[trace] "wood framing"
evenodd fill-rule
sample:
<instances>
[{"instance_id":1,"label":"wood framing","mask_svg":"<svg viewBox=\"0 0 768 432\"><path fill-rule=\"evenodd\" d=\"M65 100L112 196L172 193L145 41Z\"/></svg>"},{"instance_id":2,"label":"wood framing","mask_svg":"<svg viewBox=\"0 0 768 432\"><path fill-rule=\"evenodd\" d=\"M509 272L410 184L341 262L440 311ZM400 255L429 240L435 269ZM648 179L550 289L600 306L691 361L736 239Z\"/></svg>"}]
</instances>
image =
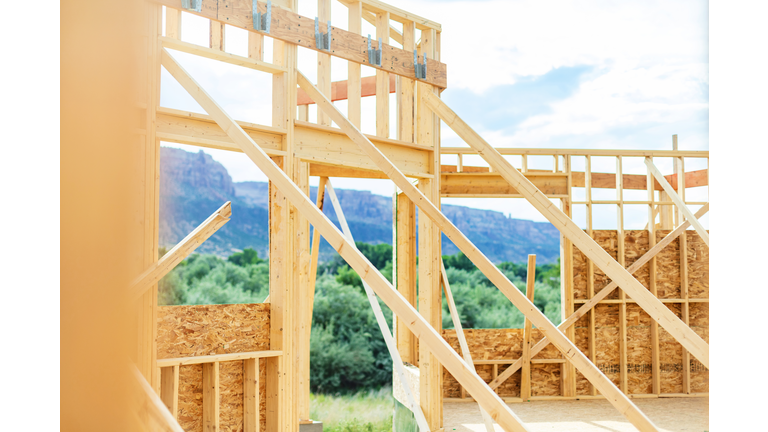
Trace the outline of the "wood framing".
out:
<instances>
[{"instance_id":1,"label":"wood framing","mask_svg":"<svg viewBox=\"0 0 768 432\"><path fill-rule=\"evenodd\" d=\"M706 342L686 325L643 286L617 262L601 248L569 218L558 209L529 181L491 146L489 145L436 96L426 95L422 100L432 109L468 144L511 184L522 193L530 203L597 265L613 280L617 281L624 291L637 301L640 306L706 367L709 363L709 348Z\"/></svg>"},{"instance_id":2,"label":"wood framing","mask_svg":"<svg viewBox=\"0 0 768 432\"><path fill-rule=\"evenodd\" d=\"M526 317L524 321L523 346L522 361L521 392L521 398L525 401L530 400L531 394L531 341L532 325L530 320ZM526 297L530 302L534 302L536 264L536 255L528 255ZM493 379L499 379L496 373Z\"/></svg>"},{"instance_id":3,"label":"wood framing","mask_svg":"<svg viewBox=\"0 0 768 432\"><path fill-rule=\"evenodd\" d=\"M395 192L393 199L393 221L394 225L393 254L393 267L395 287L398 291L414 308L417 304L416 271L417 266L416 245L416 212L414 203L405 194ZM398 350L404 362L412 364L418 364L418 358L416 338L400 318L395 317L395 330Z\"/></svg>"},{"instance_id":4,"label":"wood framing","mask_svg":"<svg viewBox=\"0 0 768 432\"><path fill-rule=\"evenodd\" d=\"M300 73L298 83L318 104L321 109L327 110L332 119L364 150L403 192L407 194L427 217L434 221L454 243L480 270L495 285L500 289L525 316L529 317L536 327L545 331L561 351L611 402L628 420L641 430L657 430L652 422L617 388L582 354L580 350L557 329L506 277L490 260L481 253L461 231L456 228L422 191L413 186L399 170L358 130ZM427 92L420 93L421 101L431 100L432 93ZM424 265L421 259L420 267Z\"/></svg>"},{"instance_id":5,"label":"wood framing","mask_svg":"<svg viewBox=\"0 0 768 432\"><path fill-rule=\"evenodd\" d=\"M162 58L163 65L230 136L259 168L298 210L307 217L329 243L372 288L392 310L400 316L422 343L430 347L434 354L442 359L444 365L478 401L503 428L512 431L522 431L526 430L520 421L495 393L493 393L479 377L469 371L463 361L424 318L410 305L397 292L375 268L316 207L285 173L259 148L228 114L226 114L168 53L164 51ZM301 85L309 94L322 100L322 95L299 74ZM329 112L333 121L339 122L343 116L337 119L333 112ZM271 379L268 371L267 380Z\"/></svg>"},{"instance_id":6,"label":"wood framing","mask_svg":"<svg viewBox=\"0 0 768 432\"><path fill-rule=\"evenodd\" d=\"M328 54L353 62L366 65L380 70L415 79L415 70L413 60L413 53L394 47L383 41L381 48L376 40L371 47L382 50L381 66L368 64L367 47L367 38L349 31L332 26L332 49ZM273 4L271 11L272 21L268 37L316 51L321 51L316 46L314 30L314 19L302 16ZM227 7L219 7L219 0L203 0L201 12L187 11L199 16L254 32L252 16L252 0L230 0ZM447 88L447 70L446 65L430 58L425 81L440 88ZM182 9L181 0L155 0L159 3L171 8ZM327 23L320 21L319 26L320 33L327 33ZM266 13L266 2L258 2L258 10L262 13ZM380 9L375 13L389 13L386 9Z\"/></svg>"}]
</instances>

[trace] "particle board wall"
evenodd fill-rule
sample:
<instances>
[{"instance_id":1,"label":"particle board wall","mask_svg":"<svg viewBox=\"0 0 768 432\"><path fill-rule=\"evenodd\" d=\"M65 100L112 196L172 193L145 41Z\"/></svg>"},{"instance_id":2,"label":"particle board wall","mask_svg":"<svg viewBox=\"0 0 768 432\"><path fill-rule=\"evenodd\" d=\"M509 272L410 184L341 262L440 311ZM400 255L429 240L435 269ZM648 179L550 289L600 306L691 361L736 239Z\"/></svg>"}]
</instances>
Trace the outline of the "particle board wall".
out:
<instances>
[{"instance_id":1,"label":"particle board wall","mask_svg":"<svg viewBox=\"0 0 768 432\"><path fill-rule=\"evenodd\" d=\"M685 302L689 304L689 322L692 329L708 341L709 249L694 230L689 230L685 232L687 247L688 299L682 287L680 248L680 242L677 238L656 255L656 288L658 297L665 300L666 306L681 318ZM653 389L652 355L653 355L651 318L629 298L626 305L627 359L627 394L651 394ZM604 302L595 307L595 357L597 366L617 385L620 377L620 350L619 294L618 289L608 297L612 302ZM682 346L660 326L658 339L660 388L660 394L675 394L684 393L683 382L684 371ZM624 235L625 265L630 266L649 249L649 233L644 230L629 230ZM575 246L573 251L574 275L574 299L578 308L588 297L587 284L587 259ZM708 393L708 370L692 357L690 372L691 393ZM606 230L594 230L592 238L616 259L618 239L616 231ZM585 315L575 324L576 346L589 356L589 315ZM650 289L650 262L633 274L646 288ZM594 265L594 285L596 293L611 281ZM590 388L588 381L577 372L577 395L588 395ZM660 230L656 232L656 242L661 240L671 231Z\"/></svg>"},{"instance_id":2,"label":"particle board wall","mask_svg":"<svg viewBox=\"0 0 768 432\"><path fill-rule=\"evenodd\" d=\"M522 356L523 329L466 329L465 333L470 351L474 360L510 360L510 364ZM531 368L531 396L548 396L560 394L560 364L534 364ZM503 397L520 397L520 387L521 371L514 374L499 387L497 393ZM444 397L453 398L461 398L461 386L449 372L444 369L443 381L444 385ZM494 365L477 365L477 374L488 383L494 379ZM446 329L441 332L445 340L460 354L460 349L455 329ZM535 359L553 359L562 358L554 346L550 345L533 358ZM539 330L534 329L532 335L533 345L544 337ZM509 364L497 365L499 375L507 368Z\"/></svg>"},{"instance_id":3,"label":"particle board wall","mask_svg":"<svg viewBox=\"0 0 768 432\"><path fill-rule=\"evenodd\" d=\"M158 308L158 333L157 346L159 359L181 357L269 350L269 304L239 304L229 305L167 306ZM243 430L243 361L220 362L220 427L222 431L235 432ZM186 432L202 432L202 365L181 366L179 373L179 423ZM265 363L260 361L260 408L261 430L265 430Z\"/></svg>"}]
</instances>

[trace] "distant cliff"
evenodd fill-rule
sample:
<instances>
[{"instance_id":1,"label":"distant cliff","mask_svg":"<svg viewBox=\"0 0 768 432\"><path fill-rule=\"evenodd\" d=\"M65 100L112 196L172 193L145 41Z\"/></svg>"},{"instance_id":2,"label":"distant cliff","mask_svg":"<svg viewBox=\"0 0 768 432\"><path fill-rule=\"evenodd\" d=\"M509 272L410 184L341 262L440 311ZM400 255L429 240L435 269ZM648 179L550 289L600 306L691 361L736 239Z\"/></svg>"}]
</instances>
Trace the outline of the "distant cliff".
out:
<instances>
[{"instance_id":1,"label":"distant cliff","mask_svg":"<svg viewBox=\"0 0 768 432\"><path fill-rule=\"evenodd\" d=\"M256 249L261 257L268 257L268 184L263 182L233 182L226 169L205 152L193 153L178 149L162 147L161 151L160 204L160 246L172 247L226 201L232 201L232 219L213 236L197 249L198 252L227 256L234 251L249 247ZM509 218L498 212L451 205L442 205L443 212L460 229L494 262L512 261L523 262L529 253L535 253L539 263L555 262L559 255L559 233L551 224ZM392 242L392 198L363 191L335 189L355 240L375 244ZM443 235L443 254L454 254L459 250ZM321 261L328 260L335 252L324 241L321 250ZM324 212L338 227L338 221L329 201L324 207ZM311 198L315 200L317 188L312 187Z\"/></svg>"}]
</instances>

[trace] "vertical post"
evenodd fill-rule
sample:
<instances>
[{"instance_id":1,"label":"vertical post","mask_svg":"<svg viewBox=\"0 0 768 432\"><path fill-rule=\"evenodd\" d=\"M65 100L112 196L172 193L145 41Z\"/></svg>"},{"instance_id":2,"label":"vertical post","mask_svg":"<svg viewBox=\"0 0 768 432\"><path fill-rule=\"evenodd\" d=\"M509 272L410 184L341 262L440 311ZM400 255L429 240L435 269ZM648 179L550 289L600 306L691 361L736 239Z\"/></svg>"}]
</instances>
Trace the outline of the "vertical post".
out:
<instances>
[{"instance_id":1,"label":"vertical post","mask_svg":"<svg viewBox=\"0 0 768 432\"><path fill-rule=\"evenodd\" d=\"M168 7L166 7L166 37L181 40L181 10Z\"/></svg>"},{"instance_id":2,"label":"vertical post","mask_svg":"<svg viewBox=\"0 0 768 432\"><path fill-rule=\"evenodd\" d=\"M203 412L203 432L219 432L219 411L220 401L219 378L219 362L203 363L203 394L202 398Z\"/></svg>"},{"instance_id":3,"label":"vertical post","mask_svg":"<svg viewBox=\"0 0 768 432\"><path fill-rule=\"evenodd\" d=\"M299 327L301 310L298 297L302 288L302 252L307 253L309 243L307 237L308 225L280 191L270 182L270 303L270 349L283 351L283 356L267 358L266 431L295 432L298 428L299 417L297 409L299 378ZM308 186L306 163L300 163L294 155L294 117L296 113L297 73L296 64L297 46L274 39L273 44L273 63L285 67L288 72L273 75L273 89L272 125L287 130L282 146L287 155L273 159L294 182L304 189ZM280 6L296 12L296 0L289 0Z\"/></svg>"},{"instance_id":4,"label":"vertical post","mask_svg":"<svg viewBox=\"0 0 768 432\"><path fill-rule=\"evenodd\" d=\"M248 57L256 60L263 61L264 53L264 39L262 35L254 32L248 31Z\"/></svg>"},{"instance_id":5,"label":"vertical post","mask_svg":"<svg viewBox=\"0 0 768 432\"><path fill-rule=\"evenodd\" d=\"M348 87L348 117L351 123L357 128L361 129L361 65L355 62L348 62L348 79L347 83ZM358 1L348 4L348 27L350 32L357 34L361 34L362 30L362 3Z\"/></svg>"},{"instance_id":6,"label":"vertical post","mask_svg":"<svg viewBox=\"0 0 768 432\"><path fill-rule=\"evenodd\" d=\"M524 321L522 361L521 390L521 397L524 402L530 400L531 394L531 344L532 324L526 316ZM536 271L536 254L528 254L527 278L526 291L526 296L532 303L534 300L534 290Z\"/></svg>"},{"instance_id":7,"label":"vertical post","mask_svg":"<svg viewBox=\"0 0 768 432\"><path fill-rule=\"evenodd\" d=\"M376 69L376 134L378 137L389 138L389 130L390 126L389 117L389 98L390 92L389 73ZM381 40L382 44L389 44L390 35L389 12L380 12L376 14L376 34L377 40ZM383 49L380 45L377 49Z\"/></svg>"},{"instance_id":8,"label":"vertical post","mask_svg":"<svg viewBox=\"0 0 768 432\"><path fill-rule=\"evenodd\" d=\"M178 419L178 407L179 385L179 365L161 368L161 390L160 395L162 400L173 416L174 418Z\"/></svg>"},{"instance_id":9,"label":"vertical post","mask_svg":"<svg viewBox=\"0 0 768 432\"><path fill-rule=\"evenodd\" d=\"M243 432L259 432L260 427L259 408L260 401L259 398L259 358L247 359L243 361L244 377L243 376L244 406L244 421Z\"/></svg>"},{"instance_id":10,"label":"vertical post","mask_svg":"<svg viewBox=\"0 0 768 432\"><path fill-rule=\"evenodd\" d=\"M394 277L395 287L412 306L416 307L416 227L415 204L403 193L396 192L394 196L394 250ZM418 363L418 355L416 351L416 338L402 321L395 314L395 331L398 349L403 361L414 365Z\"/></svg>"},{"instance_id":11,"label":"vertical post","mask_svg":"<svg viewBox=\"0 0 768 432\"><path fill-rule=\"evenodd\" d=\"M397 94L398 130L398 134L397 138L402 141L413 142L414 136L414 80L399 76L396 79ZM403 24L403 50L407 52L412 52L415 48L415 22L408 22Z\"/></svg>"},{"instance_id":12,"label":"vertical post","mask_svg":"<svg viewBox=\"0 0 768 432\"><path fill-rule=\"evenodd\" d=\"M225 24L216 21L210 20L210 38L209 40L210 48L222 51L226 50L225 49L225 30L224 28Z\"/></svg>"},{"instance_id":13,"label":"vertical post","mask_svg":"<svg viewBox=\"0 0 768 432\"><path fill-rule=\"evenodd\" d=\"M306 105L299 105L298 108L298 120L304 121L308 121L308 109L309 105L304 104Z\"/></svg>"},{"instance_id":14,"label":"vertical post","mask_svg":"<svg viewBox=\"0 0 768 432\"><path fill-rule=\"evenodd\" d=\"M560 233L561 247L561 298L562 300L561 321L566 319L575 311L573 287L573 247L572 242ZM575 373L575 369L572 363L564 362L561 368L561 394L566 397L570 397L575 396L576 388ZM564 212L568 217L572 217L572 188L571 155L564 155L563 169L566 174L567 190L568 198L562 199L561 204ZM575 326L571 326L565 331L566 335L570 340L575 342Z\"/></svg>"},{"instance_id":15,"label":"vertical post","mask_svg":"<svg viewBox=\"0 0 768 432\"><path fill-rule=\"evenodd\" d=\"M331 75L331 55L318 50L317 55L317 86L321 93L331 99L332 86ZM320 23L327 23L331 18L331 0L317 0L318 19ZM317 109L317 124L329 126L332 124L329 116L323 110Z\"/></svg>"},{"instance_id":16,"label":"vertical post","mask_svg":"<svg viewBox=\"0 0 768 432\"><path fill-rule=\"evenodd\" d=\"M441 315L442 309L440 284L441 232L438 226L426 217L420 217L418 221L419 284L418 301L420 314L440 333L442 321ZM439 207L440 199L440 145L437 132L439 126L435 115L421 100L426 92L436 93L436 89L430 84L417 82L417 143L434 147L434 150L430 156L429 172L435 176L430 179L420 178L418 188L431 201ZM438 360L424 344L419 344L420 389L421 405L431 430L442 429L442 368ZM421 50L430 58L436 58L436 31L432 30L422 30Z\"/></svg>"},{"instance_id":17,"label":"vertical post","mask_svg":"<svg viewBox=\"0 0 768 432\"><path fill-rule=\"evenodd\" d=\"M143 72L145 76L146 106L144 121L146 131L142 145L141 153L143 157L143 228L142 264L145 269L158 260L159 198L159 142L156 137L156 110L159 104L160 86L160 48L159 39L162 29L162 10L160 5L152 2L145 2L146 25L144 29L146 33L146 68ZM138 300L138 326L137 367L156 392L160 393L160 370L156 366L156 343L157 325L156 321L157 305L157 286L156 284Z\"/></svg>"},{"instance_id":18,"label":"vertical post","mask_svg":"<svg viewBox=\"0 0 768 432\"><path fill-rule=\"evenodd\" d=\"M687 232L683 232L679 237L681 294L682 304L682 316L684 324L689 325L690 314L689 299L688 272L687 247ZM677 174L677 192L683 202L685 202L685 177L684 160L681 156L674 159L674 173ZM687 350L683 349L683 392L690 395L690 377L691 361L690 354ZM685 222L685 216L679 208L676 214L677 225ZM675 133L673 136L673 150L678 151L678 137Z\"/></svg>"},{"instance_id":19,"label":"vertical post","mask_svg":"<svg viewBox=\"0 0 768 432\"><path fill-rule=\"evenodd\" d=\"M655 320L651 320L652 367L652 392L655 394L660 394L660 373L659 350L659 329L658 324ZM656 245L656 227L654 215L654 204L655 196L654 179L648 167L647 178L647 184L649 207L648 211L649 221L648 225L649 235L649 249ZM656 257L654 256L649 263L649 280L650 290L653 295L657 295L656 278Z\"/></svg>"},{"instance_id":20,"label":"vertical post","mask_svg":"<svg viewBox=\"0 0 768 432\"><path fill-rule=\"evenodd\" d=\"M592 198L591 163L591 156L587 155L585 161L585 180L587 219L587 233L593 238ZM589 335L588 339L589 357L592 363L596 364L596 351L595 330L596 324L595 307L589 311ZM594 295L594 263L587 258L587 296L590 300ZM596 390L593 384L590 383L590 395L596 395Z\"/></svg>"},{"instance_id":21,"label":"vertical post","mask_svg":"<svg viewBox=\"0 0 768 432\"><path fill-rule=\"evenodd\" d=\"M618 262L624 267L626 267L625 256L625 245L623 191L623 176L622 157L617 155L616 176L617 210L617 241L618 249L617 254ZM622 392L627 393L627 311L626 296L624 290L619 290L620 301L619 308L620 348L620 388Z\"/></svg>"}]
</instances>

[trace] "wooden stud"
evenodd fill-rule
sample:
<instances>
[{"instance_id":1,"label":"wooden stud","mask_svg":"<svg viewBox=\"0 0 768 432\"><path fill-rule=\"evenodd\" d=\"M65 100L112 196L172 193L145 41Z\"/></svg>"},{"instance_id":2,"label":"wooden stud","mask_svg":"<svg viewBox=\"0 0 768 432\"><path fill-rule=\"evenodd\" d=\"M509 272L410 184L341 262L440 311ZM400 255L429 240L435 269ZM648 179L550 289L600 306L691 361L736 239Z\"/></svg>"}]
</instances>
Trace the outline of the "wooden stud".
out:
<instances>
[{"instance_id":1,"label":"wooden stud","mask_svg":"<svg viewBox=\"0 0 768 432\"><path fill-rule=\"evenodd\" d=\"M415 121L414 110L414 80L399 76L397 78L397 86L398 138L400 141L414 142L414 125ZM415 23L411 22L403 25L403 32L402 43L404 51L413 51L415 48Z\"/></svg>"},{"instance_id":2,"label":"wooden stud","mask_svg":"<svg viewBox=\"0 0 768 432\"><path fill-rule=\"evenodd\" d=\"M218 209L194 230L183 239L164 255L162 259L156 262L135 279L131 284L128 290L128 298L135 300L142 296L154 285L219 229L230 220L231 214L231 206L230 202L226 202L223 206Z\"/></svg>"},{"instance_id":3,"label":"wooden stud","mask_svg":"<svg viewBox=\"0 0 768 432\"><path fill-rule=\"evenodd\" d=\"M622 267L626 267L625 256L624 208L623 200L623 175L622 156L616 157L616 180L617 216L617 254L618 262ZM620 389L627 394L627 319L626 294L622 289L619 295L621 302L619 305L619 340L620 362Z\"/></svg>"},{"instance_id":4,"label":"wooden stud","mask_svg":"<svg viewBox=\"0 0 768 432\"><path fill-rule=\"evenodd\" d=\"M481 271L495 285L502 291L523 314L531 319L532 323L552 338L555 345L587 378L598 386L602 393L637 427L642 430L656 430L651 421L592 364L572 342L565 337L506 277L490 260L481 253L477 249L461 231L457 229L430 199L424 195L423 188L417 189L410 182L380 151L335 108L303 75L299 74L299 84L318 103L318 107L328 111L334 121L350 136L393 181L405 193L414 201L424 215L433 220L453 242ZM419 102L429 101L438 97L431 92L419 92ZM421 272L425 262L420 260L420 283L423 275L430 276ZM419 377L422 383L425 378L423 374ZM430 422L430 412L425 413ZM419 110L419 119L424 118ZM420 135L425 132L421 130L416 133ZM455 126L452 121L447 123L451 126ZM461 380L452 372L462 385ZM422 36L422 45L426 42ZM494 411L488 410L492 416Z\"/></svg>"},{"instance_id":5,"label":"wooden stud","mask_svg":"<svg viewBox=\"0 0 768 432\"><path fill-rule=\"evenodd\" d=\"M561 292L562 306L561 321L565 321L574 312L575 308L573 286L573 249L571 241L560 233L561 245ZM573 365L568 362L562 364L561 373L561 389L562 395L567 397L576 395L576 374ZM568 217L572 217L572 190L573 186L572 171L572 155L565 155L564 160L563 169L567 175L567 185L568 197L561 200L564 212ZM566 329L565 334L571 341L575 342L575 328L571 326Z\"/></svg>"},{"instance_id":6,"label":"wooden stud","mask_svg":"<svg viewBox=\"0 0 768 432\"><path fill-rule=\"evenodd\" d=\"M173 366L161 368L161 390L160 397L175 419L178 419L178 407L179 385L179 365L175 365Z\"/></svg>"},{"instance_id":7,"label":"wooden stud","mask_svg":"<svg viewBox=\"0 0 768 432\"><path fill-rule=\"evenodd\" d=\"M687 237L684 233L679 239L681 296L685 300L682 304L682 313L683 321L690 326L690 312L689 299L687 245ZM676 187L681 200L685 203L685 175L679 175L685 172L684 165L684 158L674 158L674 173L677 174L677 182ZM691 372L691 363L690 354L687 350L683 350L683 393L690 394L691 390L690 374ZM678 221L682 222L684 219L684 214L679 208L676 214ZM677 135L673 135L673 150L678 150L678 146Z\"/></svg>"},{"instance_id":8,"label":"wooden stud","mask_svg":"<svg viewBox=\"0 0 768 432\"><path fill-rule=\"evenodd\" d=\"M683 200L680 197L652 162L651 158L646 158L645 162L650 172L662 186L669 197L675 204L680 212L684 215L686 219L690 221L692 225L703 241L709 246L709 236L707 232L698 220L694 216Z\"/></svg>"},{"instance_id":9,"label":"wooden stud","mask_svg":"<svg viewBox=\"0 0 768 432\"><path fill-rule=\"evenodd\" d=\"M651 320L651 334L652 378L652 392L657 395L660 394L660 365L659 332L658 324L655 320ZM656 245L656 226L655 219L657 212L661 211L661 206L654 206L655 192L653 185L653 177L649 170L647 173L647 187L649 206L648 210L649 220L648 226L649 246L652 250ZM655 296L657 296L656 276L656 260L655 256L650 260L649 269L649 291Z\"/></svg>"},{"instance_id":10,"label":"wooden stud","mask_svg":"<svg viewBox=\"0 0 768 432\"><path fill-rule=\"evenodd\" d=\"M331 94L331 55L322 51L317 51L317 76L318 88L322 91L324 95L330 98ZM331 20L331 0L317 0L317 4L318 18L319 22L326 23ZM321 110L317 110L317 124L330 126L331 122L328 116Z\"/></svg>"},{"instance_id":11,"label":"wooden stud","mask_svg":"<svg viewBox=\"0 0 768 432\"><path fill-rule=\"evenodd\" d=\"M264 37L260 34L252 32L248 32L248 58L259 61L264 61Z\"/></svg>"},{"instance_id":12,"label":"wooden stud","mask_svg":"<svg viewBox=\"0 0 768 432\"><path fill-rule=\"evenodd\" d=\"M376 135L380 137L388 138L390 131L390 124L389 120L390 116L389 107L389 74L382 70L376 69ZM376 37L384 43L389 42L389 31L390 27L389 20L389 12L377 13L376 20Z\"/></svg>"},{"instance_id":13,"label":"wooden stud","mask_svg":"<svg viewBox=\"0 0 768 432\"><path fill-rule=\"evenodd\" d=\"M460 347L461 353L467 366L476 373L475 363L473 361L454 300L448 279L446 270L441 257L441 278L451 317ZM488 414L484 409L479 408L487 431L492 432L494 431L492 420ZM498 365L494 365L494 379L498 374ZM465 390L461 387L463 399L465 396Z\"/></svg>"},{"instance_id":14,"label":"wooden stud","mask_svg":"<svg viewBox=\"0 0 768 432\"><path fill-rule=\"evenodd\" d=\"M614 282L612 282L596 295L585 303L558 326L561 332L574 325L579 319L588 313L598 304L602 302L619 285ZM674 240L683 233L690 224L686 221L685 223L671 232L656 244L626 270L631 273L635 272L647 263L652 262L656 255ZM517 360L495 380L488 384L490 388L496 388L518 370L522 367L522 358ZM531 351L531 356L535 356L551 342L545 337L534 346ZM697 217L701 217L708 212L710 206L706 205L697 212Z\"/></svg>"},{"instance_id":15,"label":"wooden stud","mask_svg":"<svg viewBox=\"0 0 768 432\"><path fill-rule=\"evenodd\" d=\"M709 365L709 346L706 342L654 296L636 279L593 240L590 236L585 233L569 218L562 213L544 194L465 123L436 96L431 94L425 94L422 100L442 118L450 127L472 147L508 181L556 227L564 234L613 281L617 281L624 291L628 294L657 322L705 366ZM646 158L646 164L650 163ZM697 222L691 222L695 226Z\"/></svg>"},{"instance_id":16,"label":"wooden stud","mask_svg":"<svg viewBox=\"0 0 768 432\"><path fill-rule=\"evenodd\" d=\"M259 412L260 408L259 379L259 358L245 359L243 363L244 374L243 379L243 403L244 421L243 432L259 432L260 428L260 417Z\"/></svg>"},{"instance_id":17,"label":"wooden stud","mask_svg":"<svg viewBox=\"0 0 768 432\"><path fill-rule=\"evenodd\" d=\"M220 51L225 51L225 24L216 21L210 20L210 31L209 48Z\"/></svg>"},{"instance_id":18,"label":"wooden stud","mask_svg":"<svg viewBox=\"0 0 768 432\"><path fill-rule=\"evenodd\" d=\"M165 12L166 14L166 25L165 29L166 37L174 39L181 40L181 10L172 8L166 8Z\"/></svg>"},{"instance_id":19,"label":"wooden stud","mask_svg":"<svg viewBox=\"0 0 768 432\"><path fill-rule=\"evenodd\" d=\"M593 228L592 183L591 156L587 155L585 158L585 181L587 221L587 232L590 237L593 237ZM596 315L594 310L590 310L588 320L588 354L591 362L596 365ZM595 297L594 284L594 264L592 260L587 257L587 298L591 299ZM597 393L595 386L590 382L589 389L590 395L595 396Z\"/></svg>"},{"instance_id":20,"label":"wooden stud","mask_svg":"<svg viewBox=\"0 0 768 432\"><path fill-rule=\"evenodd\" d=\"M530 400L531 394L531 343L532 325L530 320L526 317L524 321L523 340L522 345L523 349L522 354L522 370L520 392L521 390L521 398L525 401ZM533 303L534 299L534 290L536 270L536 254L528 254L528 260L527 273L526 296L529 301ZM494 380L498 377L494 375Z\"/></svg>"},{"instance_id":21,"label":"wooden stud","mask_svg":"<svg viewBox=\"0 0 768 432\"><path fill-rule=\"evenodd\" d=\"M408 325L410 330L441 359L443 365L495 420L505 429L516 432L526 430L519 419L487 385L482 379L468 371L464 362L430 324L410 305L404 300L375 268L316 207L285 173L269 158L237 124L188 74L165 50L162 59L165 68L216 121L270 180L299 211L304 214L329 243L400 318ZM319 104L331 114L332 120L344 128L356 131L354 135L356 142L365 139L333 106L303 75L298 74L299 82L304 89L320 102ZM267 379L278 377L278 370L268 371ZM407 185L415 189L406 179ZM272 324L282 321L271 320ZM276 301L273 297L273 310ZM371 148L376 148L368 142ZM268 421L270 415L268 406Z\"/></svg>"},{"instance_id":22,"label":"wooden stud","mask_svg":"<svg viewBox=\"0 0 768 432\"><path fill-rule=\"evenodd\" d=\"M184 432L176 419L168 409L161 398L152 387L135 365L130 365L130 372L134 379L132 381L136 388L136 394L140 395L141 401L137 403L136 414L140 418L139 425L146 427L150 421L153 421L153 426L157 428L151 430L161 430L167 432Z\"/></svg>"},{"instance_id":23,"label":"wooden stud","mask_svg":"<svg viewBox=\"0 0 768 432\"><path fill-rule=\"evenodd\" d=\"M396 193L394 198L395 202L395 208L394 229L396 236L394 240L395 248L394 273L395 287L408 303L415 307L417 303L416 274L416 212L414 203L403 193ZM396 318L395 322L397 338L397 347L404 361L414 365L418 363L418 354L416 350L416 338L400 318Z\"/></svg>"},{"instance_id":24,"label":"wooden stud","mask_svg":"<svg viewBox=\"0 0 768 432\"><path fill-rule=\"evenodd\" d=\"M348 113L350 121L359 129L361 125L361 64L354 62L348 62L348 90ZM348 26L351 33L359 35L362 31L362 3L358 1L348 4Z\"/></svg>"},{"instance_id":25,"label":"wooden stud","mask_svg":"<svg viewBox=\"0 0 768 432\"><path fill-rule=\"evenodd\" d=\"M203 432L218 432L220 429L219 425L220 421L219 416L220 399L219 376L219 362L204 363L202 369L203 369L202 388L203 392L202 397L202 418Z\"/></svg>"}]
</instances>

